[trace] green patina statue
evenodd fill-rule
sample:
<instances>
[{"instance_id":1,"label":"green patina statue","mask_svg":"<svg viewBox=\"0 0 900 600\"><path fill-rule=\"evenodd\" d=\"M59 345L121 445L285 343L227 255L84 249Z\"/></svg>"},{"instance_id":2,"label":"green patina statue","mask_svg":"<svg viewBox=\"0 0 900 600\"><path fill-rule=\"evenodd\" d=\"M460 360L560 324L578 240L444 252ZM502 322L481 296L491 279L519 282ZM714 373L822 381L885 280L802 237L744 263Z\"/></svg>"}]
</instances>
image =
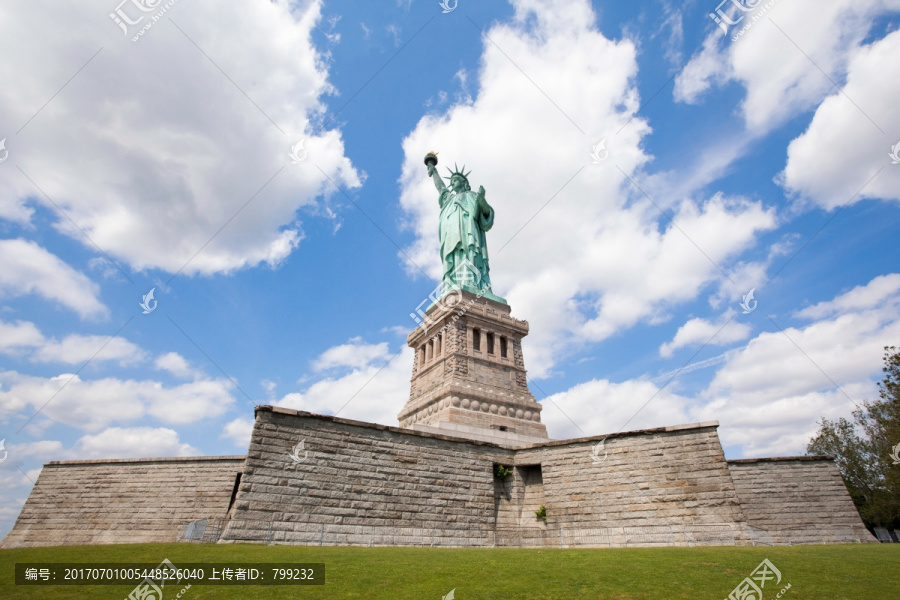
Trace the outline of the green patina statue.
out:
<instances>
[{"instance_id":1,"label":"green patina statue","mask_svg":"<svg viewBox=\"0 0 900 600\"><path fill-rule=\"evenodd\" d=\"M451 291L460 289L504 303L503 299L492 293L489 272L489 260L485 234L493 226L494 210L486 200L483 185L476 193L471 190L467 173L457 167L449 175L449 189L437 171L437 153L428 153L425 158L428 174L433 180L439 194L440 215L439 224L440 251L443 269L441 288L442 296Z\"/></svg>"}]
</instances>

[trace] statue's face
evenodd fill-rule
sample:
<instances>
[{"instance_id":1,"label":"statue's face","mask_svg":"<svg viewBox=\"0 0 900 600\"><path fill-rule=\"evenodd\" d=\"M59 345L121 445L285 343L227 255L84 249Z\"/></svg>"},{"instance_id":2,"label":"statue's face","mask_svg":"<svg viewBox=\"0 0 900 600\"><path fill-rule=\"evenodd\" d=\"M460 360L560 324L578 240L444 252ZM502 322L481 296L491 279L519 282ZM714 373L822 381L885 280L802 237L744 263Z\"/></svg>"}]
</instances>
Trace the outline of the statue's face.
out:
<instances>
[{"instance_id":1,"label":"statue's face","mask_svg":"<svg viewBox=\"0 0 900 600\"><path fill-rule=\"evenodd\" d=\"M465 190L465 179L457 175L451 177L450 183L451 187L455 192L459 192Z\"/></svg>"}]
</instances>

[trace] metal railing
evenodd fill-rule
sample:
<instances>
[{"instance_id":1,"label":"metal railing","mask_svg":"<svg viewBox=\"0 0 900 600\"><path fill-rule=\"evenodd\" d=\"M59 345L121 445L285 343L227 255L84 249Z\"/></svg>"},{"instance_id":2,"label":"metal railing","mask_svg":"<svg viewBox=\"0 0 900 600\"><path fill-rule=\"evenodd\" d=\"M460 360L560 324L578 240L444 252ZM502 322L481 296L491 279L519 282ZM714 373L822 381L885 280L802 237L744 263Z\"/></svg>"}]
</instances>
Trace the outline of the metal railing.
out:
<instances>
[{"instance_id":1,"label":"metal railing","mask_svg":"<svg viewBox=\"0 0 900 600\"><path fill-rule=\"evenodd\" d=\"M182 525L176 538L176 542L216 542L220 537L224 523L224 519L220 518L205 518L186 523Z\"/></svg>"}]
</instances>

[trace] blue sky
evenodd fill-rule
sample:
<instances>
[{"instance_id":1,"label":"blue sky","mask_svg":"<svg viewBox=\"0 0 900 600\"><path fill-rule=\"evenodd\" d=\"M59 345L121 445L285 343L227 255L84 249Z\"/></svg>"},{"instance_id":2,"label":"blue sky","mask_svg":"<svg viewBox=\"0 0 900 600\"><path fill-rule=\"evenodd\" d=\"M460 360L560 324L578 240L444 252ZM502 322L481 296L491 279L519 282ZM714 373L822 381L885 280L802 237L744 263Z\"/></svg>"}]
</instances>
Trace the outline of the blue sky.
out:
<instances>
[{"instance_id":1,"label":"blue sky","mask_svg":"<svg viewBox=\"0 0 900 600\"><path fill-rule=\"evenodd\" d=\"M0 434L8 454L1 464L0 531L9 530L44 461L112 457L243 454L248 443L254 404L272 404L393 425L407 397L413 355L405 345L412 313L438 282L437 196L421 162L425 151L438 150L442 165L464 163L497 212L488 239L494 288L531 327L524 349L532 393L544 404L543 419L554 439L717 419L728 458L801 454L819 419L847 416L860 400L876 397L883 346L900 342L898 251L900 168L889 155L900 140L900 2L867 0L736 2L460 1L446 13L436 0L369 2L249 2L233 7L202 0L155 3L80 2L75 5L18 0L0 6L0 137L0 282ZM718 10L736 24L723 31L709 15ZM156 308L146 315L138 304L152 288ZM740 306L752 288L752 313Z\"/></svg>"}]
</instances>

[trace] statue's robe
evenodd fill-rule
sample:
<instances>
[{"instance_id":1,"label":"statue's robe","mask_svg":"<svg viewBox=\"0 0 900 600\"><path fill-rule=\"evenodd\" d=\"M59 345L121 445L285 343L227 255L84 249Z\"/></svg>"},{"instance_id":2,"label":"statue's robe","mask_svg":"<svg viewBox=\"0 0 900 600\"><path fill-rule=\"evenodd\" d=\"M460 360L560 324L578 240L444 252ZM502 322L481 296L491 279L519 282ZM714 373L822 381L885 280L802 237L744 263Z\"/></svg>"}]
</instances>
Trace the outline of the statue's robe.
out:
<instances>
[{"instance_id":1,"label":"statue's robe","mask_svg":"<svg viewBox=\"0 0 900 600\"><path fill-rule=\"evenodd\" d=\"M454 192L451 188L445 188L441 193L439 198L440 208L439 234L443 268L442 287L445 291L455 285L476 293L480 291L491 292L488 256L485 232L492 228L494 217L494 210L484 201L484 207L479 206L476 193L471 191Z\"/></svg>"}]
</instances>

